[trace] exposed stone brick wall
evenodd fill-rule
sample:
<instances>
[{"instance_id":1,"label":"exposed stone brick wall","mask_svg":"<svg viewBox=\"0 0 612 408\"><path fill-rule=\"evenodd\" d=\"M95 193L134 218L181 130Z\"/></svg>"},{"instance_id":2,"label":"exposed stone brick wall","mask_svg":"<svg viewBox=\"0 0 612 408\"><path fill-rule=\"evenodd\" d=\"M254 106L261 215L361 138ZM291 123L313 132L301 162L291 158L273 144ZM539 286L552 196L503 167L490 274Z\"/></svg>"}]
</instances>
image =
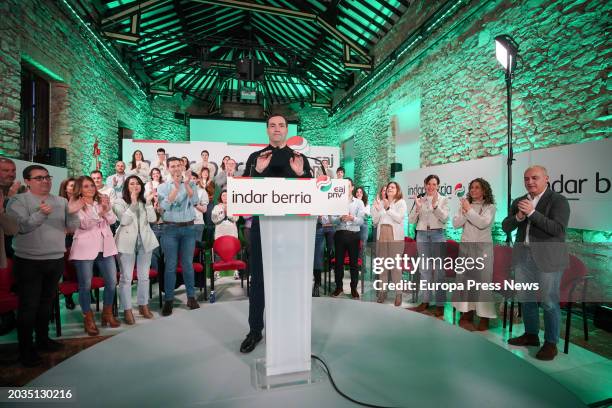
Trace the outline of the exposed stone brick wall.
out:
<instances>
[{"instance_id":1,"label":"exposed stone brick wall","mask_svg":"<svg viewBox=\"0 0 612 408\"><path fill-rule=\"evenodd\" d=\"M298 111L298 117L300 121L300 134L306 138L310 145L325 145L340 146L340 139L338 133L328 128L329 124L329 116L326 110L319 108L312 108L306 107Z\"/></svg>"},{"instance_id":2,"label":"exposed stone brick wall","mask_svg":"<svg viewBox=\"0 0 612 408\"><path fill-rule=\"evenodd\" d=\"M377 43L375 48L372 53L375 65L385 58L402 43L404 39L431 17L446 0L414 0L410 5L404 14L393 26L385 36Z\"/></svg>"},{"instance_id":3,"label":"exposed stone brick wall","mask_svg":"<svg viewBox=\"0 0 612 408\"><path fill-rule=\"evenodd\" d=\"M610 137L611 126L609 86L606 81L611 72L608 63L611 47L606 38L608 16L612 10L612 3L603 0L545 1L547 0L472 2L461 10L448 24L442 26L423 44L403 57L390 72L351 104L325 122L317 137L332 142L336 141L338 131L356 135L356 183L380 184L389 177L388 168L395 154L389 116L396 110L416 100L421 100L421 167L473 159L505 153L506 129L504 74L494 56L494 36L501 34L511 34L520 45L521 60L513 84L514 147L517 152ZM382 50L374 51L374 55L386 56L388 44L398 44L409 31L394 30L378 44ZM307 123L309 112L303 112L300 120Z\"/></svg>"},{"instance_id":4,"label":"exposed stone brick wall","mask_svg":"<svg viewBox=\"0 0 612 408\"><path fill-rule=\"evenodd\" d=\"M134 129L134 138L156 138L172 140L187 140L187 129L181 122L174 119L174 111L167 108L162 102L150 103L95 40L62 3L39 0L20 1L9 0L2 2L2 35L0 41L0 135L2 154L19 157L20 78L22 57L26 56L37 63L41 69L41 75L47 77L50 72L62 80L51 79L50 136L50 145L68 149L68 167L71 174L89 173L93 164L92 152L94 140L97 136L102 151L101 160L103 173L112 172L118 155L118 126Z\"/></svg>"},{"instance_id":5,"label":"exposed stone brick wall","mask_svg":"<svg viewBox=\"0 0 612 408\"><path fill-rule=\"evenodd\" d=\"M10 23L12 19L7 18L14 13L13 17L18 19L22 16L20 12L11 10L12 5L11 2L4 1L0 3L0 38L0 81L2 86L0 86L0 154L11 156L17 156L19 149L19 139L20 129L19 125L20 113L20 38L10 28Z\"/></svg>"},{"instance_id":6,"label":"exposed stone brick wall","mask_svg":"<svg viewBox=\"0 0 612 408\"><path fill-rule=\"evenodd\" d=\"M523 63L519 65L514 83L513 102L515 151L521 151L606 137L610 134L610 121L607 117L609 100L604 80L610 71L605 64L611 47L605 41L605 17L612 7L606 2L577 2L540 1L536 2L500 2L493 8L477 13L444 40L427 51L424 57L407 67L399 67L372 93L332 119L345 129L357 117L383 116L390 105L397 106L410 102L416 88L421 90L421 122L422 126L421 167L495 155L504 152L506 127L505 106L505 82L494 56L493 38L500 33L511 33L520 44ZM469 13L472 9L466 8L463 13Z\"/></svg>"}]
</instances>

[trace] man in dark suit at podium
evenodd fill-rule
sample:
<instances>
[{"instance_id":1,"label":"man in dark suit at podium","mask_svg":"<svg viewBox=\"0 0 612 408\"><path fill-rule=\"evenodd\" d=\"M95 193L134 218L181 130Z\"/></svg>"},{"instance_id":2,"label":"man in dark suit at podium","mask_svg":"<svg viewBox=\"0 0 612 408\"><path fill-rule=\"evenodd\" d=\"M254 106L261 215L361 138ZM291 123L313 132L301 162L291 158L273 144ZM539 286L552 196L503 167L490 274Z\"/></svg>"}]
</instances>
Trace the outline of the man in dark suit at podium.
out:
<instances>
[{"instance_id":1,"label":"man in dark suit at podium","mask_svg":"<svg viewBox=\"0 0 612 408\"><path fill-rule=\"evenodd\" d=\"M270 144L263 149L250 155L245 166L244 176L259 177L274 177L283 178L312 177L311 170L308 160L299 153L286 146L286 139L288 131L286 118L281 115L273 114L267 119L267 132ZM249 302L249 322L250 330L239 350L243 353L250 353L262 339L262 332L264 325L264 308L265 304L261 239L259 217L253 217L251 232L251 255L250 259L251 283Z\"/></svg>"},{"instance_id":2,"label":"man in dark suit at podium","mask_svg":"<svg viewBox=\"0 0 612 408\"><path fill-rule=\"evenodd\" d=\"M502 229L508 233L518 228L513 253L513 261L516 282L539 283L539 290L537 294L519 293L518 300L523 302L522 307L525 330L523 335L508 340L509 344L519 346L540 346L539 333L540 326L538 300L544 310L545 343L535 356L541 360L552 360L556 356L560 330L560 284L563 272L567 268L569 259L565 241L565 234L570 214L569 204L564 196L551 190L547 185L549 177L545 168L534 164L524 172L524 182L528 194L518 198L512 203L510 213L502 222Z\"/></svg>"}]
</instances>

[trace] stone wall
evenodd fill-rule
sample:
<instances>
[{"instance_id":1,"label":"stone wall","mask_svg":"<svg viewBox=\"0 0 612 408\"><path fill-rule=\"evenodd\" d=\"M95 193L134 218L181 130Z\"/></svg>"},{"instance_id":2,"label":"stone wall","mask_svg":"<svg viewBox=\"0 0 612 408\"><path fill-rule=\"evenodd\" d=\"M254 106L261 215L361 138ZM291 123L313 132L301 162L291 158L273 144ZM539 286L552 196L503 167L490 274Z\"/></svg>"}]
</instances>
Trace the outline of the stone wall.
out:
<instances>
[{"instance_id":1,"label":"stone wall","mask_svg":"<svg viewBox=\"0 0 612 408\"><path fill-rule=\"evenodd\" d=\"M519 43L521 57L513 84L514 148L516 152L594 140L610 137L611 125L609 87L609 60L611 45L606 39L608 17L612 9L612 3L602 0L548 1L544 0L498 1L486 2L473 1L448 22L433 32L427 40L396 63L393 69L326 122L316 118L319 128L307 129L303 135L334 143L346 133L356 137L356 184L379 185L389 178L389 164L394 161L395 151L391 128L391 114L416 100L421 100L421 167L473 159L506 153L505 85L503 72L495 58L494 36L508 33ZM389 44L398 44L411 30L393 30L378 44L382 49L372 51L380 59L389 52ZM304 111L299 114L303 123L310 122L310 112Z\"/></svg>"},{"instance_id":2,"label":"stone wall","mask_svg":"<svg viewBox=\"0 0 612 408\"><path fill-rule=\"evenodd\" d=\"M77 175L89 172L94 164L92 155L94 139L98 138L101 150L102 172L107 173L113 171L114 163L118 156L118 127L125 127L134 130L134 138L155 138L171 140L187 140L187 130L181 121L175 120L173 106L159 97L152 104L120 68L117 64L63 3L38 0L6 0L0 6L2 15L0 47L0 140L2 144L0 153L15 157L19 157L21 71L23 62L27 61L33 70L51 82L50 129L50 146L67 148L69 173Z\"/></svg>"},{"instance_id":3,"label":"stone wall","mask_svg":"<svg viewBox=\"0 0 612 408\"><path fill-rule=\"evenodd\" d=\"M339 128L359 134L366 133L377 138L373 145L383 146L391 143L390 123L387 119L393 111L417 98L421 100L421 124L422 128L421 167L495 155L505 152L506 119L505 110L505 85L502 72L494 56L494 36L503 33L511 34L519 43L522 57L513 84L514 147L516 152L596 139L610 136L609 99L606 79L610 71L607 62L611 46L606 41L606 17L612 9L608 1L497 1L486 7L475 2L454 19L455 29L447 33L448 27L443 26L422 46L397 64L394 72L367 91L366 95L330 119L327 129ZM407 33L392 31L391 36L401 36ZM367 161L370 157L367 152L363 159Z\"/></svg>"}]
</instances>

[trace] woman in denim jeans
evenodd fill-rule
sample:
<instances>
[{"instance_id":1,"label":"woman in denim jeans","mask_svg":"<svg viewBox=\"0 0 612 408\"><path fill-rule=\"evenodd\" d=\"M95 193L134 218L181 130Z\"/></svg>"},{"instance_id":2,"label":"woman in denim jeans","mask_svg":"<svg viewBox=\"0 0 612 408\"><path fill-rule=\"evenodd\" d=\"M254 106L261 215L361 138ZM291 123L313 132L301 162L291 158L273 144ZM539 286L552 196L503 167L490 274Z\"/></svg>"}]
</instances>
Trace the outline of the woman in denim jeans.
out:
<instances>
[{"instance_id":1,"label":"woman in denim jeans","mask_svg":"<svg viewBox=\"0 0 612 408\"><path fill-rule=\"evenodd\" d=\"M93 273L93 266L95 262L103 276L105 285L103 294L104 298L101 322L102 326L118 327L121 323L113 317L112 308L116 284L116 268L114 255L118 253L110 226L115 223L117 219L111 208L109 197L98 193L93 180L88 176L81 176L76 182L72 199L78 201L80 208L78 214L80 221L80 227L75 231L69 259L73 261L76 268L79 287L79 301L84 317L84 328L88 335L94 336L100 334L95 324L90 302L90 292Z\"/></svg>"},{"instance_id":2,"label":"woman in denim jeans","mask_svg":"<svg viewBox=\"0 0 612 408\"><path fill-rule=\"evenodd\" d=\"M416 223L417 237L416 236L418 255L427 260L429 257L433 267L429 268L421 266L421 281L427 281L427 283L442 282L444 278L444 269L436 268L436 264L443 260L446 250L445 228L449 215L448 199L437 192L440 181L438 175L430 175L425 178L424 183L426 192L424 196L415 198L415 204L409 214L409 223ZM433 314L437 317L442 317L444 313L444 305L446 301L446 293L441 289L435 291L436 308ZM425 290L423 294L422 303L409 310L420 312L427 311L432 294L430 290Z\"/></svg>"},{"instance_id":3,"label":"woman in denim jeans","mask_svg":"<svg viewBox=\"0 0 612 408\"><path fill-rule=\"evenodd\" d=\"M120 269L120 276L119 293L124 312L124 320L126 324L131 325L135 323L132 308L131 292L133 273L135 262L137 267L137 302L140 315L148 319L154 318L148 307L149 299L149 272L151 263L152 251L160 245L149 224L156 221L157 216L150 199L145 201L144 190L144 184L138 176L130 176L124 181L122 198L115 201L112 208L120 221L120 225L116 232L115 239L119 253Z\"/></svg>"}]
</instances>

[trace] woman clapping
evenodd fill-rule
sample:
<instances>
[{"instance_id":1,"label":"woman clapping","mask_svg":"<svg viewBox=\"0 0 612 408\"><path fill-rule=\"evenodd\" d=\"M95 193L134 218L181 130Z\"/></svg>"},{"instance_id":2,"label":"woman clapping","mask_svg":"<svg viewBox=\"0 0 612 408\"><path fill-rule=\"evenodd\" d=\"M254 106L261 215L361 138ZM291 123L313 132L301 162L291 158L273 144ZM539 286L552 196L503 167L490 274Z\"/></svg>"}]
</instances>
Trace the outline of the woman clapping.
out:
<instances>
[{"instance_id":1,"label":"woman clapping","mask_svg":"<svg viewBox=\"0 0 612 408\"><path fill-rule=\"evenodd\" d=\"M407 210L407 205L403 197L400 187L397 183L392 181L386 187L386 194L385 198L377 197L371 211L373 222L377 227L377 232L376 253L377 257L392 258L402 254L404 250L404 220ZM388 282L388 274L390 271L392 283L399 284L401 277L401 271L398 267L390 270L386 270L382 273L381 278L383 285ZM402 302L402 292L396 289L395 306L400 306ZM384 289L378 293L378 303L384 303L386 295L386 290Z\"/></svg>"},{"instance_id":2,"label":"woman clapping","mask_svg":"<svg viewBox=\"0 0 612 408\"><path fill-rule=\"evenodd\" d=\"M149 283L149 272L153 250L160 245L150 225L158 219L152 203L153 197L149 195L146 201L144 195L145 185L138 176L130 176L125 181L123 188L123 197L114 203L113 210L121 222L115 236L115 241L119 252L120 272L119 294L124 313L124 321L131 326L135 321L132 310L131 287L134 266L135 262L137 266L137 302L140 315L148 319L154 318L148 307L149 295L148 289Z\"/></svg>"},{"instance_id":3,"label":"woman clapping","mask_svg":"<svg viewBox=\"0 0 612 408\"><path fill-rule=\"evenodd\" d=\"M79 301L84 317L84 328L88 335L98 335L99 333L94 321L90 303L90 292L93 273L93 265L96 264L101 272L105 283L103 309L101 320L102 326L118 327L121 323L114 318L112 311L116 282L116 269L114 256L118 253L110 226L116 222L116 218L111 208L109 196L98 194L94 181L88 176L81 176L76 182L72 198L68 206L74 209L78 208L78 214L80 221L80 227L75 231L69 259L73 261L76 269L79 288Z\"/></svg>"},{"instance_id":4,"label":"woman clapping","mask_svg":"<svg viewBox=\"0 0 612 408\"><path fill-rule=\"evenodd\" d=\"M462 274L458 275L458 279L465 280L469 278L481 283L488 283L492 282L493 262L492 225L494 221L496 209L490 184L482 178L476 178L470 182L468 197L460 199L460 206L453 220L453 227L462 229L461 242L459 256L469 259L475 259L482 256L484 260L484 268L469 268ZM493 300L486 291L478 291L475 293L467 292L467 299L460 299L452 304L461 314L459 325L463 328L471 331L475 330L484 331L489 328L489 319L495 318L496 314ZM479 318L479 323L477 327L473 325L474 311Z\"/></svg>"}]
</instances>

